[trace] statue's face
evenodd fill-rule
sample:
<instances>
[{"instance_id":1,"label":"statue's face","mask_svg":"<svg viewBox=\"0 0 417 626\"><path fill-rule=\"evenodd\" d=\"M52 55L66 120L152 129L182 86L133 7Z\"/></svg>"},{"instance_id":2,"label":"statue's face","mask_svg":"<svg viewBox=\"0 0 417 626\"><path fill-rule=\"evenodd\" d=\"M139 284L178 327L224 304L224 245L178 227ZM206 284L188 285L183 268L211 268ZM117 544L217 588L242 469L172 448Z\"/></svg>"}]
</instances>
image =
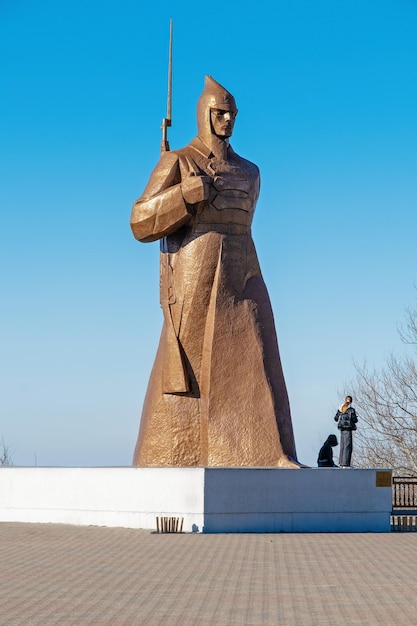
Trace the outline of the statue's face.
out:
<instances>
[{"instance_id":1,"label":"statue's face","mask_svg":"<svg viewBox=\"0 0 417 626\"><path fill-rule=\"evenodd\" d=\"M211 121L212 128L215 135L221 138L227 138L231 136L233 132L234 125L237 113L237 111L233 111L218 109L211 109L210 113Z\"/></svg>"}]
</instances>

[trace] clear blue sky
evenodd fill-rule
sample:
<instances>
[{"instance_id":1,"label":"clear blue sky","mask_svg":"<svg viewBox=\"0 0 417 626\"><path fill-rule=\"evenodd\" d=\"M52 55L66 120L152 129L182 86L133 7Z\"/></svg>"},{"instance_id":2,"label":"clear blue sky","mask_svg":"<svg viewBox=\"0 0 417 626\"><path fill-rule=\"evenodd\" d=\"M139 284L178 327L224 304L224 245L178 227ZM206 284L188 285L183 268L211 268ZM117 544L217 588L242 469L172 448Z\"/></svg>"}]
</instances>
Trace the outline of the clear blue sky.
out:
<instances>
[{"instance_id":1,"label":"clear blue sky","mask_svg":"<svg viewBox=\"0 0 417 626\"><path fill-rule=\"evenodd\" d=\"M1 218L0 243L0 434L12 448L15 465L130 465L143 400L163 321L158 302L159 244L138 244L129 230L130 205L140 195L159 156L161 118L165 116L169 18L174 18L173 126L169 135L172 148L184 146L195 134L195 106L207 72L234 93L239 109L232 145L238 153L260 165L262 189L254 225L254 237L275 315L283 365L289 392L299 459L315 465L318 447L334 428L333 415L354 373L353 359L379 367L390 351L403 351L397 332L405 307L414 303L417 274L417 0L308 0L211 3L124 0L1 0L0 5L0 196Z\"/></svg>"}]
</instances>

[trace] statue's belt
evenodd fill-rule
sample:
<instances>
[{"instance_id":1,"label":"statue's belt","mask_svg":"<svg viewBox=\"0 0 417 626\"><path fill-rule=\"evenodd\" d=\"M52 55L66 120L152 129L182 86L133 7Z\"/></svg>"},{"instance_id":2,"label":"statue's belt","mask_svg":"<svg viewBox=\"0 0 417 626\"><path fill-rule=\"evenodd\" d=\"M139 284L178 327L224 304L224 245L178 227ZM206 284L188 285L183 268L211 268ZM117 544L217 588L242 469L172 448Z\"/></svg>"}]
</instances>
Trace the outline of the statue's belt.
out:
<instances>
[{"instance_id":1,"label":"statue's belt","mask_svg":"<svg viewBox=\"0 0 417 626\"><path fill-rule=\"evenodd\" d=\"M221 234L240 235L250 234L251 230L250 226L245 225L241 224L231 223L226 224L222 223L198 223L192 229L194 233L198 234L202 234L210 232L216 232Z\"/></svg>"}]
</instances>

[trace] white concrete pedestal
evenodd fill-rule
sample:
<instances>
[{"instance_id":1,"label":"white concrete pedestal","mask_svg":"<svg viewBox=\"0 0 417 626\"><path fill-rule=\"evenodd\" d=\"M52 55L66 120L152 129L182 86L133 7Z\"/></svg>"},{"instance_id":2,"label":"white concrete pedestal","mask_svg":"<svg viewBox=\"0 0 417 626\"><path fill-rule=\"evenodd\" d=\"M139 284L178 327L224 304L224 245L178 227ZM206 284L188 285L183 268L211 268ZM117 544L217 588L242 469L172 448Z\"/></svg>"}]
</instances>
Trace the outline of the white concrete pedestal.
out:
<instances>
[{"instance_id":1,"label":"white concrete pedestal","mask_svg":"<svg viewBox=\"0 0 417 626\"><path fill-rule=\"evenodd\" d=\"M391 470L327 469L219 468L21 468L0 468L0 521L56 523L151 529L156 531L156 517L164 516L184 518L183 530L189 532L225 533L230 532L389 532L391 505Z\"/></svg>"}]
</instances>

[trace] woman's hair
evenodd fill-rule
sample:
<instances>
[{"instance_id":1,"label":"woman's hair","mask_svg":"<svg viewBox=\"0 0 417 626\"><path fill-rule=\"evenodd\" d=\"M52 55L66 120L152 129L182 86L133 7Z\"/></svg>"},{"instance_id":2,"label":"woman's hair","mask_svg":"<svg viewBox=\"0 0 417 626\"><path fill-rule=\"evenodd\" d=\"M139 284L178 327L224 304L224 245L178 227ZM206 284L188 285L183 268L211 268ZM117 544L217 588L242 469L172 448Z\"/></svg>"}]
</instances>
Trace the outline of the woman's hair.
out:
<instances>
[{"instance_id":1,"label":"woman's hair","mask_svg":"<svg viewBox=\"0 0 417 626\"><path fill-rule=\"evenodd\" d=\"M327 439L327 441L331 446L335 446L339 444L338 443L336 435L332 434L330 434Z\"/></svg>"},{"instance_id":2,"label":"woman's hair","mask_svg":"<svg viewBox=\"0 0 417 626\"><path fill-rule=\"evenodd\" d=\"M344 413L346 412L347 408L348 408L352 401L352 397L347 395L344 403L341 408L341 412Z\"/></svg>"}]
</instances>

